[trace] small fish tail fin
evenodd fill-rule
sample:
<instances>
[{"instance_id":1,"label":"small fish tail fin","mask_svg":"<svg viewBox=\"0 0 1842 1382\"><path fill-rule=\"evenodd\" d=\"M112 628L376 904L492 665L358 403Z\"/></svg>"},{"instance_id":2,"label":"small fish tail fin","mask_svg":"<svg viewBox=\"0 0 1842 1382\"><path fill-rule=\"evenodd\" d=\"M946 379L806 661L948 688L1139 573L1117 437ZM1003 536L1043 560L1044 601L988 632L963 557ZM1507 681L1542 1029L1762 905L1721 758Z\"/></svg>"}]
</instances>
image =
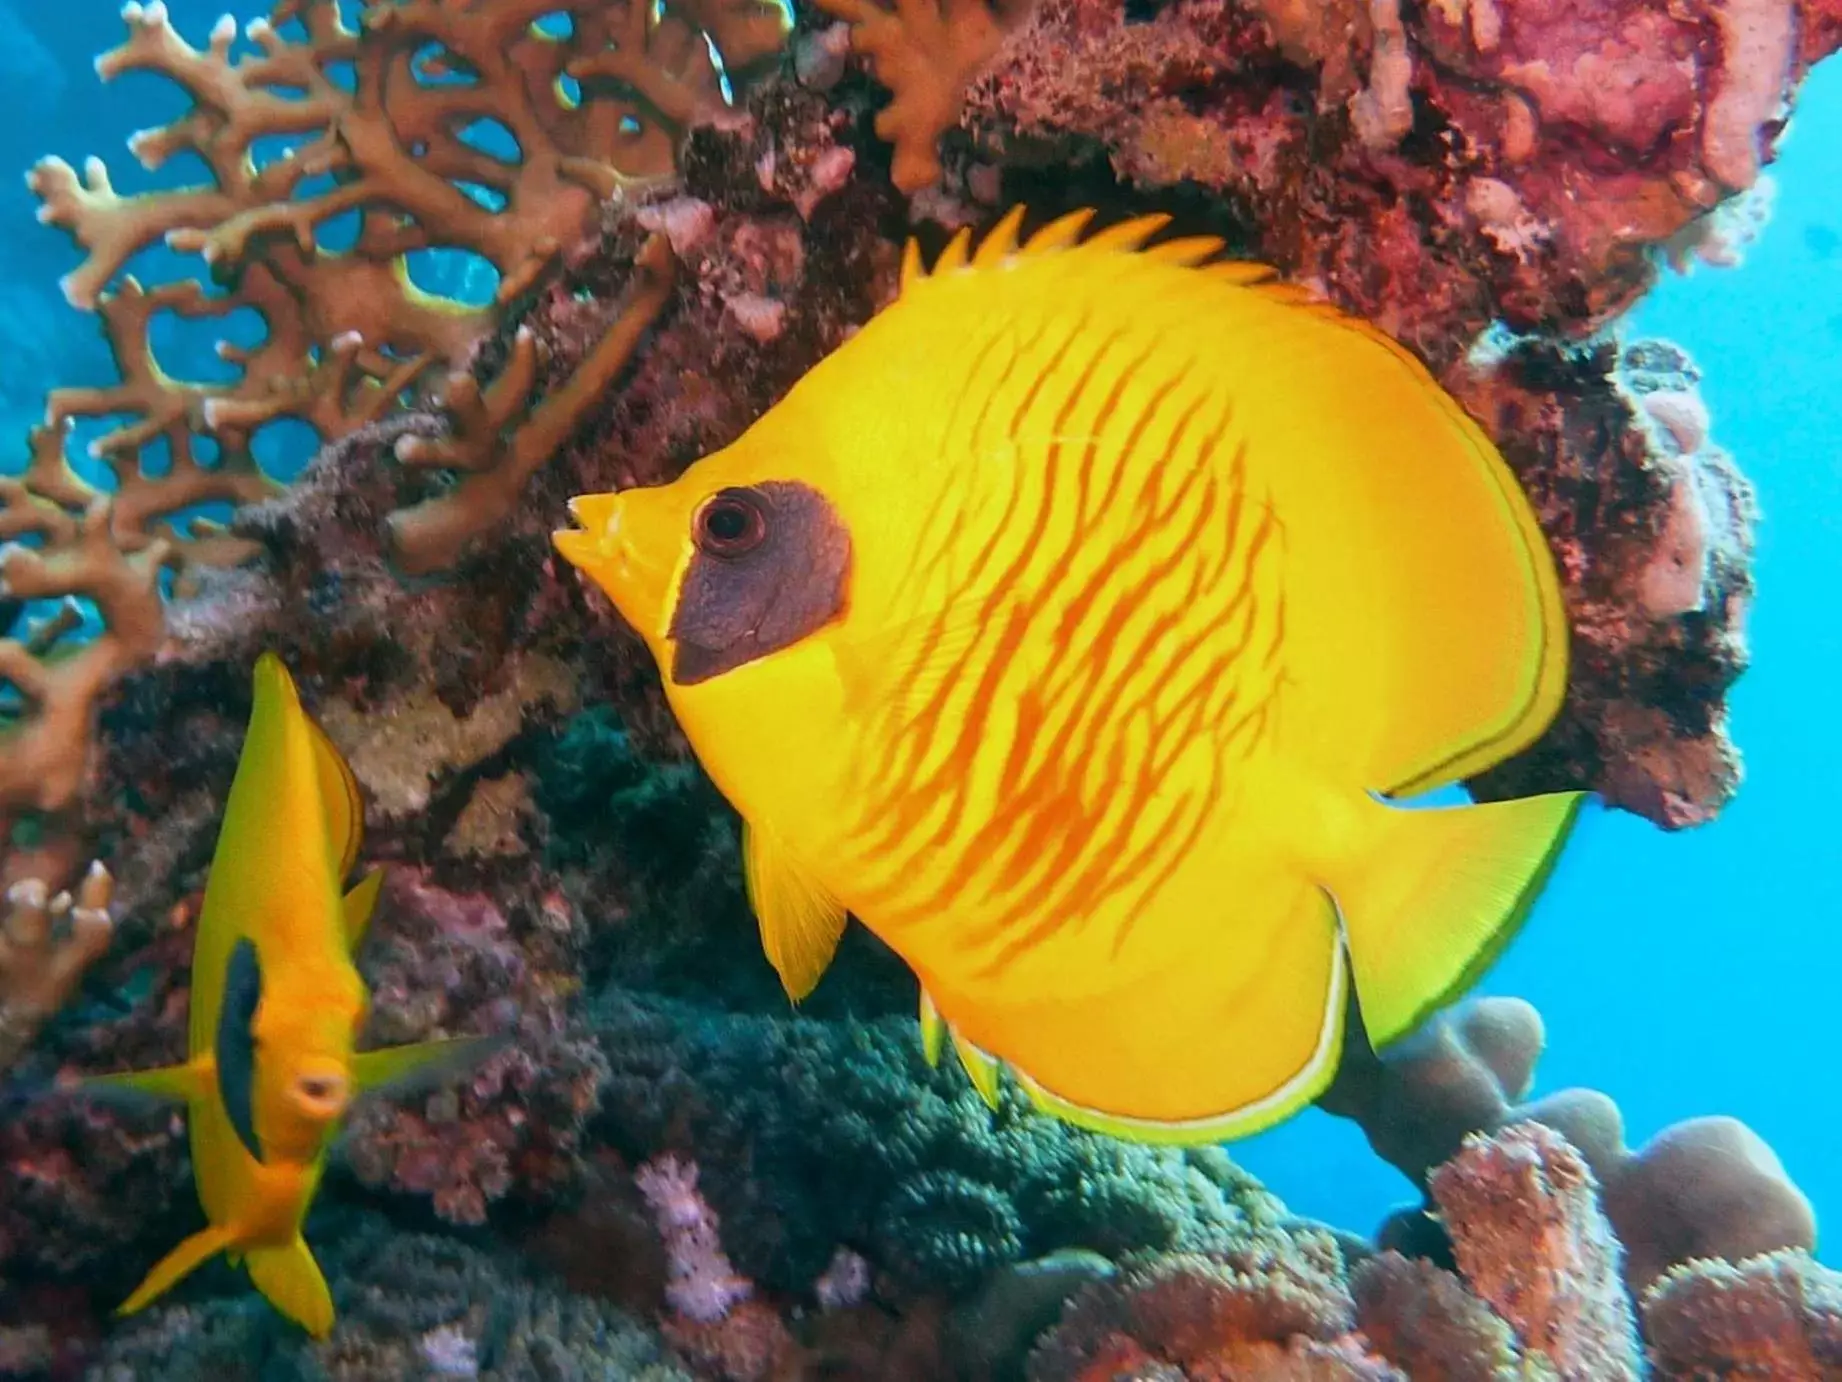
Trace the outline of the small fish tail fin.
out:
<instances>
[{"instance_id":1,"label":"small fish tail fin","mask_svg":"<svg viewBox=\"0 0 1842 1382\"><path fill-rule=\"evenodd\" d=\"M245 1264L254 1285L278 1310L316 1338L324 1338L331 1330L334 1312L330 1291L323 1275L304 1240L298 1236L288 1246L250 1248Z\"/></svg>"},{"instance_id":2,"label":"small fish tail fin","mask_svg":"<svg viewBox=\"0 0 1842 1382\"><path fill-rule=\"evenodd\" d=\"M1513 938L1552 871L1583 800L1582 792L1567 792L1450 808L1405 809L1371 801L1364 814L1364 855L1347 878L1330 880L1343 924L1358 1003L1370 1041L1378 1050L1406 1034L1477 980Z\"/></svg>"},{"instance_id":3,"label":"small fish tail fin","mask_svg":"<svg viewBox=\"0 0 1842 1382\"><path fill-rule=\"evenodd\" d=\"M136 1289L117 1309L116 1314L122 1316L134 1314L171 1289L206 1261L234 1245L229 1228L213 1225L185 1239L154 1266Z\"/></svg>"}]
</instances>

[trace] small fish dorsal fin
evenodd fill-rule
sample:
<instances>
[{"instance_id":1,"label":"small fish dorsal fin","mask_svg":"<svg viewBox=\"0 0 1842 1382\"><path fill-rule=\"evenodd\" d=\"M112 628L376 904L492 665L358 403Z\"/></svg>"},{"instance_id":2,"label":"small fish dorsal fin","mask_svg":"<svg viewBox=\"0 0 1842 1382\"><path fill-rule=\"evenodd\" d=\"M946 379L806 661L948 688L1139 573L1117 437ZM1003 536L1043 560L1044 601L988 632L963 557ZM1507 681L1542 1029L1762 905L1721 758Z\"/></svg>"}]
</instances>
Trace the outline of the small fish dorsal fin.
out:
<instances>
[{"instance_id":1,"label":"small fish dorsal fin","mask_svg":"<svg viewBox=\"0 0 1842 1382\"><path fill-rule=\"evenodd\" d=\"M811 993L835 952L847 921L847 910L765 829L743 822L743 847L747 892L758 919L765 952L790 998L797 1002Z\"/></svg>"},{"instance_id":2,"label":"small fish dorsal fin","mask_svg":"<svg viewBox=\"0 0 1842 1382\"><path fill-rule=\"evenodd\" d=\"M341 882L349 874L361 846L363 830L363 805L357 784L348 764L311 714L301 704L293 678L281 658L272 651L264 651L256 661L257 698L270 697L288 724L302 723L307 731L327 832Z\"/></svg>"},{"instance_id":3,"label":"small fish dorsal fin","mask_svg":"<svg viewBox=\"0 0 1842 1382\"><path fill-rule=\"evenodd\" d=\"M346 937L350 947L355 950L364 935L375 909L384 879L384 870L375 868L366 873L354 887L345 894L342 903Z\"/></svg>"},{"instance_id":4,"label":"small fish dorsal fin","mask_svg":"<svg viewBox=\"0 0 1842 1382\"><path fill-rule=\"evenodd\" d=\"M314 718L307 714L305 718L313 740L315 763L324 805L329 839L337 852L340 881L348 875L355 863L362 844L364 819L363 801L354 775L349 765Z\"/></svg>"}]
</instances>

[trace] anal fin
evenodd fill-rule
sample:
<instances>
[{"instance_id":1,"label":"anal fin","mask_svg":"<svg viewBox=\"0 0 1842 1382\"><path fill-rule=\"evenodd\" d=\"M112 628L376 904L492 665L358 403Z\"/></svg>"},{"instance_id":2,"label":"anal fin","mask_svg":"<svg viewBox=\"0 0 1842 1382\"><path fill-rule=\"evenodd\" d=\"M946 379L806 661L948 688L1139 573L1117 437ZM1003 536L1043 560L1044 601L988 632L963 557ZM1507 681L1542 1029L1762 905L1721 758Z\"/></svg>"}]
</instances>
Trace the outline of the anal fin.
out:
<instances>
[{"instance_id":1,"label":"anal fin","mask_svg":"<svg viewBox=\"0 0 1842 1382\"><path fill-rule=\"evenodd\" d=\"M316 1338L324 1338L331 1330L334 1314L330 1292L323 1275L304 1241L298 1236L286 1247L257 1247L249 1249L245 1264L253 1283L278 1310Z\"/></svg>"}]
</instances>

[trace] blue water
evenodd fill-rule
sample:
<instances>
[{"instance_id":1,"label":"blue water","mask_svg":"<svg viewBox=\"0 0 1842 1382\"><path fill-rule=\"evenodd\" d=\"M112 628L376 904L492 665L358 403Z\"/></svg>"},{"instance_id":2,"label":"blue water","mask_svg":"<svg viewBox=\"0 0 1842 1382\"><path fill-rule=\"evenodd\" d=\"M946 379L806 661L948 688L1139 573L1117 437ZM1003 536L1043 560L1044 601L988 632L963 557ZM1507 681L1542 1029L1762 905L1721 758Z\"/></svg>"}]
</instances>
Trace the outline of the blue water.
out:
<instances>
[{"instance_id":1,"label":"blue water","mask_svg":"<svg viewBox=\"0 0 1842 1382\"><path fill-rule=\"evenodd\" d=\"M1621 1103L1633 1147L1677 1119L1720 1112L1741 1118L1770 1143L1831 1230L1818 1249L1825 1262L1842 1263L1842 1110L1837 1110L1838 1002L1842 992L1842 847L1835 801L1842 770L1842 636L1842 332L1842 69L1832 63L1809 80L1772 175L1778 190L1773 217L1741 267L1668 275L1623 328L1626 336L1665 336L1685 346L1701 368L1715 441L1731 452L1757 487L1764 516L1758 530L1757 597L1748 624L1755 663L1732 692L1732 733L1746 756L1746 780L1737 799L1709 826L1671 834L1621 812L1590 811L1527 928L1478 991L1524 997L1542 1010L1550 1044L1537 1073L1536 1093L1580 1085L1604 1089ZM1314 1111L1236 1149L1236 1155L1300 1212L1364 1230L1411 1194L1406 1180L1375 1159L1355 1126Z\"/></svg>"},{"instance_id":2,"label":"blue water","mask_svg":"<svg viewBox=\"0 0 1842 1382\"><path fill-rule=\"evenodd\" d=\"M1842 950L1842 853L1833 801L1842 776L1842 718L1832 711L1842 673L1842 377L1842 65L1833 63L1809 82L1773 173L1779 188L1773 219L1742 268L1668 277L1626 329L1676 339L1701 365L1717 441L1734 453L1761 493L1757 601L1749 623L1756 664L1733 693L1733 731L1747 758L1747 780L1739 798L1713 826L1671 835L1621 813L1589 812L1531 923L1482 989L1529 998L1544 1012L1550 1039L1536 1091L1588 1084L1620 1100L1633 1145L1680 1117L1723 1112L1741 1117L1770 1142L1828 1223L1842 1223L1842 1120L1829 1103L1838 1091L1835 1003ZM30 7L0 0L0 25L15 38L0 57L0 83L39 118L0 123L0 164L20 170L40 153L104 154L122 190L189 180L197 170L178 165L150 178L122 149L126 134L183 108L170 84L141 74L98 88L88 61L122 33L113 0ZM63 235L32 223L33 202L11 174L0 182L0 426L13 438L49 382L104 383L111 376L91 323L65 308L51 283L73 263ZM1406 1182L1372 1155L1355 1127L1311 1111L1285 1127L1236 1147L1237 1155L1301 1212L1366 1231L1410 1192ZM175 0L181 31L201 42L222 1ZM195 343L174 336L162 346L206 369ZM156 251L147 267L171 269L171 257ZM1832 1241L1822 1255L1842 1264Z\"/></svg>"}]
</instances>

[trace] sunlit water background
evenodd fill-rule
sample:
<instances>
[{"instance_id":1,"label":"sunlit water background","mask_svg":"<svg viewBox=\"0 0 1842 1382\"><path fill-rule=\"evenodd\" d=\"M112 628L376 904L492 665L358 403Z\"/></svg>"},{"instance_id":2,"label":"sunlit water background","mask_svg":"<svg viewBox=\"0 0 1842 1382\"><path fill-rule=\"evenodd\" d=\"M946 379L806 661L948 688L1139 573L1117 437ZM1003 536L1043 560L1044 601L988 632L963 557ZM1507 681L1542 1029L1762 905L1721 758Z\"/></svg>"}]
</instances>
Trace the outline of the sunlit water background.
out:
<instances>
[{"instance_id":1,"label":"sunlit water background","mask_svg":"<svg viewBox=\"0 0 1842 1382\"><path fill-rule=\"evenodd\" d=\"M1619 812L1589 811L1529 925L1480 990L1528 998L1542 1010L1549 1037L1535 1092L1582 1084L1610 1092L1622 1107L1633 1146L1675 1120L1709 1112L1740 1116L1773 1146L1827 1223L1842 1222L1842 1079L1842 859L1835 803L1842 770L1842 352L1842 63L1832 63L1809 80L1772 175L1778 187L1771 221L1740 267L1670 275L1622 328L1627 335L1661 335L1686 346L1703 372L1715 441L1733 453L1759 490L1758 596L1749 621L1754 664L1732 695L1733 731L1747 758L1746 786L1716 824L1673 835ZM128 133L180 113L184 104L168 82L138 73L99 87L88 64L122 34L115 4L94 0L12 9L0 0L0 78L14 113L0 129L0 161L22 172L38 154L104 155L121 190L196 179L196 164L145 176L123 150ZM0 429L19 437L53 383L105 383L112 377L92 320L63 306L54 281L75 262L63 235L34 224L32 200L16 177L0 187ZM1313 1111L1234 1150L1297 1211L1366 1232L1411 1192L1406 1182L1372 1155L1355 1127ZM305 456L304 437L283 426L262 439L259 455L284 473ZM175 20L199 44L220 10L196 0L173 0ZM200 371L205 342L170 331L156 345ZM176 265L160 250L138 263L154 279ZM1842 1264L1827 1238L1818 1255Z\"/></svg>"}]
</instances>

